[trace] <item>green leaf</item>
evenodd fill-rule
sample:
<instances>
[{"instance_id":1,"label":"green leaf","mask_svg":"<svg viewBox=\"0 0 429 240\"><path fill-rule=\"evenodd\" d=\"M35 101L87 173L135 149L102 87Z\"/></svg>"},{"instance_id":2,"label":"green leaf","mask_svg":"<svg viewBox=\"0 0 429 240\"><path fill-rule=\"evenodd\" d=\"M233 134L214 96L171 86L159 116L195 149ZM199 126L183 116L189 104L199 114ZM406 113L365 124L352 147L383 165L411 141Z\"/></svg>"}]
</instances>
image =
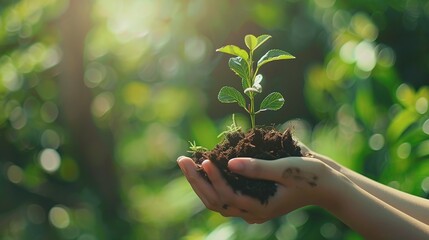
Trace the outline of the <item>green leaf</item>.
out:
<instances>
[{"instance_id":1,"label":"green leaf","mask_svg":"<svg viewBox=\"0 0 429 240\"><path fill-rule=\"evenodd\" d=\"M278 92L275 92L271 93L267 96L265 98L261 103L260 105L260 109L258 112L269 110L275 110L273 111L280 109L284 104L284 99L282 95Z\"/></svg>"},{"instance_id":2,"label":"green leaf","mask_svg":"<svg viewBox=\"0 0 429 240\"><path fill-rule=\"evenodd\" d=\"M265 34L258 37L256 37L253 35L250 34L245 36L245 43L249 50L253 52L255 50L265 42L269 39L271 38L271 36Z\"/></svg>"},{"instance_id":3,"label":"green leaf","mask_svg":"<svg viewBox=\"0 0 429 240\"><path fill-rule=\"evenodd\" d=\"M254 50L255 49L256 49L258 42L257 38L253 35L249 34L245 36L245 42L246 46L250 49L249 50L253 52Z\"/></svg>"},{"instance_id":4,"label":"green leaf","mask_svg":"<svg viewBox=\"0 0 429 240\"><path fill-rule=\"evenodd\" d=\"M233 71L239 76L243 79L247 80L248 78L249 72L248 65L246 61L240 57L236 57L234 58L230 58L228 64L231 70Z\"/></svg>"},{"instance_id":5,"label":"green leaf","mask_svg":"<svg viewBox=\"0 0 429 240\"><path fill-rule=\"evenodd\" d=\"M397 114L391 121L389 126L388 127L386 132L387 140L390 142L396 142L405 133L408 128L418 120L421 116L413 110L408 110L406 109Z\"/></svg>"},{"instance_id":6,"label":"green leaf","mask_svg":"<svg viewBox=\"0 0 429 240\"><path fill-rule=\"evenodd\" d=\"M248 83L247 79L242 78L242 88L245 89L249 88L250 86L249 81Z\"/></svg>"},{"instance_id":7,"label":"green leaf","mask_svg":"<svg viewBox=\"0 0 429 240\"><path fill-rule=\"evenodd\" d=\"M276 49L272 49L274 50L269 50L265 55L260 58L257 64L257 66L258 68L267 63L273 61L279 60L283 60L294 59L295 57L289 53L282 50Z\"/></svg>"},{"instance_id":8,"label":"green leaf","mask_svg":"<svg viewBox=\"0 0 429 240\"><path fill-rule=\"evenodd\" d=\"M222 47L216 50L217 52L221 52L229 54L243 58L244 60L248 60L249 56L247 52L239 47L234 45L228 45L223 47Z\"/></svg>"},{"instance_id":9,"label":"green leaf","mask_svg":"<svg viewBox=\"0 0 429 240\"><path fill-rule=\"evenodd\" d=\"M241 107L245 108L246 104L245 100L241 93L233 87L225 86L220 89L218 96L219 101L223 103L232 103L237 102Z\"/></svg>"},{"instance_id":10,"label":"green leaf","mask_svg":"<svg viewBox=\"0 0 429 240\"><path fill-rule=\"evenodd\" d=\"M254 49L256 49L269 39L272 37L269 35L264 34L266 35L262 35L258 37L257 38L257 44Z\"/></svg>"}]
</instances>

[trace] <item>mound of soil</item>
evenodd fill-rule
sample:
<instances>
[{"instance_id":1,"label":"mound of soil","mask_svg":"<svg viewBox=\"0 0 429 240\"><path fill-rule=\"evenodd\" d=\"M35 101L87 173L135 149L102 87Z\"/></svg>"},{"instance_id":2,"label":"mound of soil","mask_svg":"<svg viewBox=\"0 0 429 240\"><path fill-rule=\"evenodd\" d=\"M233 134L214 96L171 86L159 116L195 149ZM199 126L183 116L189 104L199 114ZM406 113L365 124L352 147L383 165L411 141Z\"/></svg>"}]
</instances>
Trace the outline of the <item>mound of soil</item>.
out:
<instances>
[{"instance_id":1,"label":"mound of soil","mask_svg":"<svg viewBox=\"0 0 429 240\"><path fill-rule=\"evenodd\" d=\"M211 150L194 152L191 157L199 166L206 158L211 161L219 168L222 175L232 188L236 192L256 198L263 204L268 203L268 198L276 193L277 189L277 185L272 181L253 179L248 178L231 172L227 167L229 160L236 157L250 157L259 159L270 160L293 156L302 156L300 148L294 140L289 129L284 132L280 132L274 129L257 128L244 133L241 131L233 132L226 135L225 140L217 145ZM206 173L201 169L201 174L206 180L210 182Z\"/></svg>"}]
</instances>

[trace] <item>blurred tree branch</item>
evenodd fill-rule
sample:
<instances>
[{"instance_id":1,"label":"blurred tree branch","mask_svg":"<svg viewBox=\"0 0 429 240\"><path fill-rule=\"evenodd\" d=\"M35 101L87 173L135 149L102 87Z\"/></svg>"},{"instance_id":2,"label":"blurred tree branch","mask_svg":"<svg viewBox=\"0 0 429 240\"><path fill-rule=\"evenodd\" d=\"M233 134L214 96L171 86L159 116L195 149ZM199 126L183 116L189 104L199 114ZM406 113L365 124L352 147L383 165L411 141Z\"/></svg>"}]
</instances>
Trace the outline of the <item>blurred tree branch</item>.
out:
<instances>
[{"instance_id":1,"label":"blurred tree branch","mask_svg":"<svg viewBox=\"0 0 429 240\"><path fill-rule=\"evenodd\" d=\"M84 180L89 182L92 187L98 194L103 206L104 219L118 221L118 210L121 204L119 190L118 178L115 170L112 138L107 138L100 133L93 120L91 112L92 95L90 90L84 85L84 50L85 40L91 26L90 19L90 2L86 1L70 1L68 8L60 20L60 33L62 44L63 55L60 79L60 94L62 102L62 107L61 111L72 138L72 146L75 148L76 158L86 178ZM110 230L116 232L107 234L113 236L118 233L114 226L108 226Z\"/></svg>"}]
</instances>

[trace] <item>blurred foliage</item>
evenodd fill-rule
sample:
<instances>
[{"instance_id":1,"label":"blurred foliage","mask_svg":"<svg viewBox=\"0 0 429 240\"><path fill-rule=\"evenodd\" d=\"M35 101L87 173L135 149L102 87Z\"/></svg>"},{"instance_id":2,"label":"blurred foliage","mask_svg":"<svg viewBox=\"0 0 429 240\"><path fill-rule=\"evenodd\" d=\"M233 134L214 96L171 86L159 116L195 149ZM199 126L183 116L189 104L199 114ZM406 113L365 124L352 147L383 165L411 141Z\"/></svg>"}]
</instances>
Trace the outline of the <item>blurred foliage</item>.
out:
<instances>
[{"instance_id":1,"label":"blurred foliage","mask_svg":"<svg viewBox=\"0 0 429 240\"><path fill-rule=\"evenodd\" d=\"M304 208L261 225L249 225L238 219L228 219L206 210L184 179L175 162L177 156L185 154L190 140L195 140L201 146L212 147L220 140L215 137L224 130L236 108L220 106L215 96L222 84L240 84L227 69L225 58L214 53L215 49L228 43L240 44L243 36L248 33L258 34L267 33L273 36L269 48L286 48L298 58L294 62L280 63L264 70L267 88L285 93L286 106L283 110L266 116L259 124L280 124L281 129L293 125L297 137L314 149L380 182L419 196L429 197L429 55L423 53L429 52L429 2L421 0L344 1L340 0L272 1L136 0L119 1L107 0L79 1L53 0L20 0L0 2L0 239L7 239L287 239L361 239L358 235L327 213L316 208ZM237 115L237 122L246 127L250 126L244 116Z\"/></svg>"}]
</instances>

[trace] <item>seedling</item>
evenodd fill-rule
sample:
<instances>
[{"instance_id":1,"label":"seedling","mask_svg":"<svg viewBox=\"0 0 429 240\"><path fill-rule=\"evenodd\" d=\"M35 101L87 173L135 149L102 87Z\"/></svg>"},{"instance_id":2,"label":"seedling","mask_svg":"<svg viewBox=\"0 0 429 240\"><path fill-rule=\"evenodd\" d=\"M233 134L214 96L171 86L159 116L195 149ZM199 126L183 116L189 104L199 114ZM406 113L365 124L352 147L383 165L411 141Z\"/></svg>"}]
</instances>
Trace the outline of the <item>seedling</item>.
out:
<instances>
[{"instance_id":1,"label":"seedling","mask_svg":"<svg viewBox=\"0 0 429 240\"><path fill-rule=\"evenodd\" d=\"M201 151L207 151L207 148L200 146L197 145L195 141L191 142L192 141L188 141L189 145L190 144L188 152L191 153L193 153Z\"/></svg>"},{"instance_id":2,"label":"seedling","mask_svg":"<svg viewBox=\"0 0 429 240\"><path fill-rule=\"evenodd\" d=\"M258 110L255 110L255 95L262 93L262 88L261 83L264 77L259 73L259 69L264 65L272 61L294 59L295 57L289 53L282 50L276 49L270 50L255 63L253 58L254 56L254 51L272 37L266 34L256 37L250 34L245 36L244 41L249 51L247 51L235 45L228 45L215 50L235 56L230 58L228 64L230 69L241 78L241 81L244 95L248 96L248 101L244 98L243 94L233 87L225 86L220 89L218 96L219 101L223 103L236 103L241 107L249 114L251 123L251 128L255 129L255 117L258 113L269 110L279 110L284 104L284 99L281 93L277 92L273 92L267 95L261 102Z\"/></svg>"},{"instance_id":3,"label":"seedling","mask_svg":"<svg viewBox=\"0 0 429 240\"><path fill-rule=\"evenodd\" d=\"M270 50L256 62L254 60L254 51L272 37L268 35L262 35L258 37L251 35L246 35L244 39L248 51L234 45L228 45L218 49L216 51L234 55L229 60L228 64L230 69L241 78L242 92L230 86L223 86L219 92L218 99L223 103L236 103L241 107L249 114L251 122L251 131L241 131L236 122L233 114L232 125L228 126L226 131L222 132L219 137L224 135L225 139L210 150L196 145L195 142L190 142L190 152L193 160L199 167L207 158L219 169L222 176L235 192L255 198L259 200L261 204L267 204L270 196L273 196L277 190L277 184L272 181L248 178L244 176L231 172L228 168L228 161L233 158L238 157L253 157L258 159L271 160L293 156L302 156L301 150L293 139L289 129L283 132L263 127L255 128L255 116L263 111L280 109L284 104L284 97L278 92L273 92L267 95L261 102L258 109L255 105L255 95L262 93L262 88L261 84L263 77L259 72L260 68L271 61L292 59L296 57L284 51L276 49ZM211 182L206 172L200 166L198 169L202 177Z\"/></svg>"},{"instance_id":4,"label":"seedling","mask_svg":"<svg viewBox=\"0 0 429 240\"><path fill-rule=\"evenodd\" d=\"M240 130L241 128L242 127L238 126L235 120L235 116L236 115L232 114L232 124L228 126L227 125L227 130L224 131L217 136L218 138L228 134L229 133L235 132Z\"/></svg>"}]
</instances>

